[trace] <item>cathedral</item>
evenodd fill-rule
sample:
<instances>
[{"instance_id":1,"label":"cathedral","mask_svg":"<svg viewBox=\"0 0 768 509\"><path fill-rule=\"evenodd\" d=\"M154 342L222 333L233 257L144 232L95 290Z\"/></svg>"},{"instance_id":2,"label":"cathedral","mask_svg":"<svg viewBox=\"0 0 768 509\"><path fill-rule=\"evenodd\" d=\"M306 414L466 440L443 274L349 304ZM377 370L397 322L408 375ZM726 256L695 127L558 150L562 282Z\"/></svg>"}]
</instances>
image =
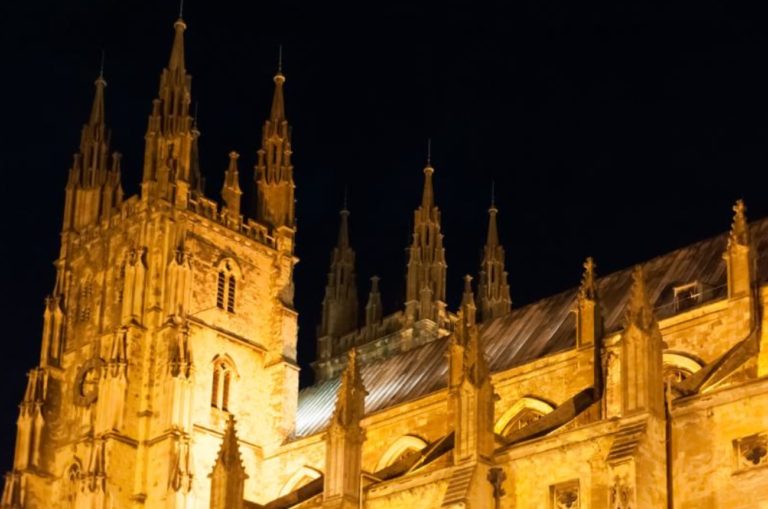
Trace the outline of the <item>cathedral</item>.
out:
<instances>
[{"instance_id":1,"label":"cathedral","mask_svg":"<svg viewBox=\"0 0 768 509\"><path fill-rule=\"evenodd\" d=\"M45 302L39 364L28 372L28 384L19 407L13 468L6 474L0 509L276 509L299 508L348 509L425 508L522 509L767 509L768 497L768 219L748 222L743 202L735 204L730 231L600 278L590 257L573 289L518 308L512 302L494 204L488 211L487 238L476 277L464 276L464 296L457 310L446 306L447 264L433 179L440 177L428 162L423 172L423 195L415 210L407 259L404 306L385 316L375 276L365 303L358 296L349 211L342 210L318 326L314 384L299 391L296 310L294 304L295 179L284 92L286 77L278 70L254 174L248 173L256 199L253 210L244 211L237 153L231 152L219 200L206 196L198 156L199 129L190 113L191 79L185 65L183 19L175 22L171 52L148 118L140 193L123 196L120 154L112 150L105 114L105 78L97 77L92 108L69 171L55 281Z\"/></svg>"}]
</instances>

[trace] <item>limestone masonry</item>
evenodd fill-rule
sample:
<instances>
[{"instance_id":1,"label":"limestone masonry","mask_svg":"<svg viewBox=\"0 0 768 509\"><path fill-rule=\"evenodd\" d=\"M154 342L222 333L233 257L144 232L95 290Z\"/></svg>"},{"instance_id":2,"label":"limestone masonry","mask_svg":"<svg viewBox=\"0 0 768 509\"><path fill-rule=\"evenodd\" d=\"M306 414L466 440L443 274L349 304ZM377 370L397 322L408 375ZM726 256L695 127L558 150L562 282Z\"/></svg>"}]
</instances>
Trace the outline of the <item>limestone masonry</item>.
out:
<instances>
[{"instance_id":1,"label":"limestone masonry","mask_svg":"<svg viewBox=\"0 0 768 509\"><path fill-rule=\"evenodd\" d=\"M297 314L293 306L295 215L291 137L285 109L283 73L278 72L253 179L257 207L243 216L237 153L231 153L219 202L205 197L197 147L199 132L190 114L191 80L184 65L184 22L180 19L149 119L139 196L123 197L119 153L112 152L105 117L105 79L96 79L93 107L69 173L55 285L45 304L40 364L31 370L20 407L13 469L6 476L0 509L113 509L370 508L577 509L767 509L768 500L768 220L747 223L743 202L736 203L731 231L600 279L588 258L580 287L523 307L513 307L494 205L489 210L487 241L475 283L468 275L460 309L446 307L447 265L431 165L427 164L408 255L405 304L401 311L385 317L375 276L363 308L358 299L348 210L341 210L338 242L333 251L317 338L316 383L299 392L296 356Z\"/></svg>"}]
</instances>

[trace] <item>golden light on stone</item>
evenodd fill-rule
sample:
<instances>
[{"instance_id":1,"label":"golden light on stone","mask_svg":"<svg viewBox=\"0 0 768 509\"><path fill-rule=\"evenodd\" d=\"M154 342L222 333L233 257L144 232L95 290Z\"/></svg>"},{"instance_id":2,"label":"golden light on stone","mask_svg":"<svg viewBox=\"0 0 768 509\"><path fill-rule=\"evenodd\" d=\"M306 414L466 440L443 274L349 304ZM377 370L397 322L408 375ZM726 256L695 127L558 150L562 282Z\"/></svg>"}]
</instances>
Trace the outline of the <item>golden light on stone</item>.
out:
<instances>
[{"instance_id":1,"label":"golden light on stone","mask_svg":"<svg viewBox=\"0 0 768 509\"><path fill-rule=\"evenodd\" d=\"M736 203L731 231L600 279L593 259L587 258L580 287L522 307L513 307L495 203L490 206L485 247L476 279L466 275L461 306L453 312L446 304L447 269L440 211L432 182L441 175L429 162L424 171L422 199L414 214L403 309L385 317L376 275L363 310L358 300L349 210L341 210L338 243L333 249L319 328L315 384L299 391L296 359L297 313L293 306L295 212L291 138L285 107L285 75L277 73L269 118L265 122L254 178L258 201L254 218L242 216L238 153L230 152L219 203L202 192L196 129L189 114L191 80L184 63L184 22L175 23L173 46L149 120L140 194L123 197L119 154L111 151L105 114L105 81L97 79L94 103L66 185L61 251L53 293L46 298L40 364L31 370L19 413L13 470L7 474L0 509L146 509L361 508L648 509L677 508L765 508L768 490L768 339L765 249L768 244L768 219L748 223L743 202Z\"/></svg>"}]
</instances>

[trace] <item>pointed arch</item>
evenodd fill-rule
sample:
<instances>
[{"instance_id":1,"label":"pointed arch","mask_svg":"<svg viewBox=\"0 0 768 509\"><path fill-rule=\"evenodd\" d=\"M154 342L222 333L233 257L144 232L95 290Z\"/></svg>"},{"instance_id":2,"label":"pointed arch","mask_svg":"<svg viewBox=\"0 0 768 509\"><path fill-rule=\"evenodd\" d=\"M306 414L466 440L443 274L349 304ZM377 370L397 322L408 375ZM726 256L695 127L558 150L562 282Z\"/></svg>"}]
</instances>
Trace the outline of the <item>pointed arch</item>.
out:
<instances>
[{"instance_id":1,"label":"pointed arch","mask_svg":"<svg viewBox=\"0 0 768 509\"><path fill-rule=\"evenodd\" d=\"M670 380L679 383L689 376L698 371L703 367L703 362L689 354L683 352L669 351L663 353L663 374L664 380Z\"/></svg>"},{"instance_id":2,"label":"pointed arch","mask_svg":"<svg viewBox=\"0 0 768 509\"><path fill-rule=\"evenodd\" d=\"M290 493L316 479L322 476L322 472L309 466L303 466L293 474L284 485L280 491L279 496L281 497Z\"/></svg>"},{"instance_id":3,"label":"pointed arch","mask_svg":"<svg viewBox=\"0 0 768 509\"><path fill-rule=\"evenodd\" d=\"M494 427L494 432L501 435L506 435L513 431L521 428L549 413L555 409L554 405L542 399L531 396L526 396L521 398L513 405L508 409L504 413L497 421Z\"/></svg>"},{"instance_id":4,"label":"pointed arch","mask_svg":"<svg viewBox=\"0 0 768 509\"><path fill-rule=\"evenodd\" d=\"M63 473L61 480L61 494L60 498L63 504L63 507L67 509L75 509L77 506L77 496L79 489L79 485L82 474L82 464L76 457L66 468Z\"/></svg>"},{"instance_id":5,"label":"pointed arch","mask_svg":"<svg viewBox=\"0 0 768 509\"><path fill-rule=\"evenodd\" d=\"M231 394L234 381L239 378L234 362L228 354L214 356L212 363L212 378L211 401L211 407L227 412L229 412L232 399Z\"/></svg>"},{"instance_id":6,"label":"pointed arch","mask_svg":"<svg viewBox=\"0 0 768 509\"><path fill-rule=\"evenodd\" d=\"M405 455L412 452L422 450L428 445L426 441L414 435L404 435L395 440L381 456L374 471L378 471L393 464Z\"/></svg>"},{"instance_id":7,"label":"pointed arch","mask_svg":"<svg viewBox=\"0 0 768 509\"><path fill-rule=\"evenodd\" d=\"M233 257L224 257L217 262L216 267L216 307L217 307L230 313L234 313L237 305L237 293L238 280L242 279L242 272L240 266Z\"/></svg>"}]
</instances>

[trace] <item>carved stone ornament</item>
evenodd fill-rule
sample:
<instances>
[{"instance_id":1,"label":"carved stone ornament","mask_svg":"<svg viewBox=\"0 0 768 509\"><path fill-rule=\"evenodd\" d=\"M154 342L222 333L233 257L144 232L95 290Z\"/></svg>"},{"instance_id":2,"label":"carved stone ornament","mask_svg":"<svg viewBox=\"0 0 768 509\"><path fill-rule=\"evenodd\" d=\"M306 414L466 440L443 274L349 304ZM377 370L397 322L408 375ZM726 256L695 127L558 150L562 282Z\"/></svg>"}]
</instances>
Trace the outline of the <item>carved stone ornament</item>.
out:
<instances>
[{"instance_id":1,"label":"carved stone ornament","mask_svg":"<svg viewBox=\"0 0 768 509\"><path fill-rule=\"evenodd\" d=\"M99 358L92 358L85 362L79 369L75 379L74 390L74 403L79 406L89 406L97 400L98 396L98 386L104 361Z\"/></svg>"},{"instance_id":2,"label":"carved stone ornament","mask_svg":"<svg viewBox=\"0 0 768 509\"><path fill-rule=\"evenodd\" d=\"M752 468L763 465L768 465L768 433L760 433L741 438L735 441L736 450L738 462L737 467L738 469Z\"/></svg>"},{"instance_id":3,"label":"carved stone ornament","mask_svg":"<svg viewBox=\"0 0 768 509\"><path fill-rule=\"evenodd\" d=\"M610 509L633 509L631 504L633 491L632 488L626 479L622 479L618 476L614 478L614 482L610 489Z\"/></svg>"},{"instance_id":4,"label":"carved stone ornament","mask_svg":"<svg viewBox=\"0 0 768 509\"><path fill-rule=\"evenodd\" d=\"M573 481L554 486L552 491L553 497L552 505L553 509L579 509L580 506L579 485L578 481Z\"/></svg>"}]
</instances>

